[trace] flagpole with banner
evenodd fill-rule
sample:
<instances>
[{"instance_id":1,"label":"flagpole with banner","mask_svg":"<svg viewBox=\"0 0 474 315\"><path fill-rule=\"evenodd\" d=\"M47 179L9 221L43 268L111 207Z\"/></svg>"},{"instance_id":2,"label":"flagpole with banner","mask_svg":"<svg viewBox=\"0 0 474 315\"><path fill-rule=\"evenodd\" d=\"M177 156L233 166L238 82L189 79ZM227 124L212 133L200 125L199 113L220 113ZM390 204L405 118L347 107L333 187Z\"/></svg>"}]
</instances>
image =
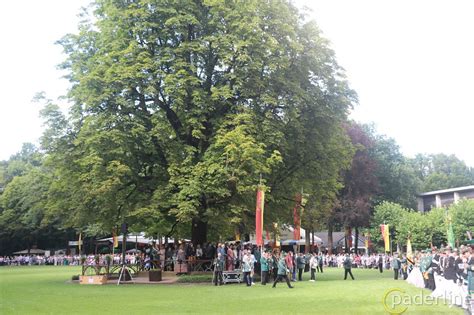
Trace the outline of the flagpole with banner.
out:
<instances>
[{"instance_id":1,"label":"flagpole with banner","mask_svg":"<svg viewBox=\"0 0 474 315\"><path fill-rule=\"evenodd\" d=\"M412 265L414 264L412 248L411 241L409 237L407 240L407 249L406 253L407 259Z\"/></svg>"},{"instance_id":2,"label":"flagpole with banner","mask_svg":"<svg viewBox=\"0 0 474 315\"><path fill-rule=\"evenodd\" d=\"M78 241L78 245L79 255L81 255L82 243L82 232L80 232L79 235Z\"/></svg>"},{"instance_id":3,"label":"flagpole with banner","mask_svg":"<svg viewBox=\"0 0 474 315\"><path fill-rule=\"evenodd\" d=\"M297 251L299 254L300 249L299 240L300 242L301 234L301 214L302 206L301 208L302 198L302 194L299 193L295 195L295 201L296 203L294 209L293 208L294 226L293 237L296 242L297 247Z\"/></svg>"},{"instance_id":4,"label":"flagpole with banner","mask_svg":"<svg viewBox=\"0 0 474 315\"><path fill-rule=\"evenodd\" d=\"M384 224L380 225L382 237L383 237L385 248L385 252L390 252L390 242L389 225L387 224Z\"/></svg>"},{"instance_id":5,"label":"flagpole with banner","mask_svg":"<svg viewBox=\"0 0 474 315\"><path fill-rule=\"evenodd\" d=\"M264 186L261 184L262 180L260 175L260 180L259 184L257 188L256 209L256 230L255 234L256 240L256 244L260 249L260 260L263 255L263 247L264 243L263 238L263 225L264 205L264 201L265 197ZM261 282L263 273L261 269Z\"/></svg>"},{"instance_id":6,"label":"flagpole with banner","mask_svg":"<svg viewBox=\"0 0 474 315\"><path fill-rule=\"evenodd\" d=\"M262 246L263 240L263 224L264 202L264 189L262 185L259 185L257 189L256 213L256 221L255 219L256 225L256 234L255 232L256 242L257 246Z\"/></svg>"},{"instance_id":7,"label":"flagpole with banner","mask_svg":"<svg viewBox=\"0 0 474 315\"><path fill-rule=\"evenodd\" d=\"M445 216L446 216L447 228L447 238L448 244L452 249L455 248L455 238L452 224L452 220L448 209L446 209Z\"/></svg>"}]
</instances>

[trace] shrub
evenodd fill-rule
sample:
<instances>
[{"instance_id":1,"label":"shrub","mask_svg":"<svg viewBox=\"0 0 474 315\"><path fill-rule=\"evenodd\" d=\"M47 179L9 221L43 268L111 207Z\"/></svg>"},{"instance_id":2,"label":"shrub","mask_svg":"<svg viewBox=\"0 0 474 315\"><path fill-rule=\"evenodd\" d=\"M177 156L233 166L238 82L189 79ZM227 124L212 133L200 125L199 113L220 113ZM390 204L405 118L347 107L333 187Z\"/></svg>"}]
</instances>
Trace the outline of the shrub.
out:
<instances>
[{"instance_id":1,"label":"shrub","mask_svg":"<svg viewBox=\"0 0 474 315\"><path fill-rule=\"evenodd\" d=\"M205 275L184 275L179 277L177 282L180 283L211 283L212 281L213 275L211 274L207 274Z\"/></svg>"}]
</instances>

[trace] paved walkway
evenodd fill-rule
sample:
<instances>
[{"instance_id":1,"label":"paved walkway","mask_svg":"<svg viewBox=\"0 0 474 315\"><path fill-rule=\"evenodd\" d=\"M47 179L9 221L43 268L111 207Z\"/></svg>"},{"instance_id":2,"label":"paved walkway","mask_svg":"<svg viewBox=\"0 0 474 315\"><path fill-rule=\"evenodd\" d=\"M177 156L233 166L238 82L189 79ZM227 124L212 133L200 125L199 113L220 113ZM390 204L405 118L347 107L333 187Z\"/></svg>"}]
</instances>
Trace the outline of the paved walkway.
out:
<instances>
[{"instance_id":1,"label":"paved walkway","mask_svg":"<svg viewBox=\"0 0 474 315\"><path fill-rule=\"evenodd\" d=\"M138 276L134 277L132 281L122 281L121 284L150 284L154 285L159 284L173 284L177 282L178 280L178 276L173 272L163 272L162 275L162 281L149 281L148 274L148 272L139 272ZM107 284L117 284L118 280L118 279L107 280Z\"/></svg>"}]
</instances>

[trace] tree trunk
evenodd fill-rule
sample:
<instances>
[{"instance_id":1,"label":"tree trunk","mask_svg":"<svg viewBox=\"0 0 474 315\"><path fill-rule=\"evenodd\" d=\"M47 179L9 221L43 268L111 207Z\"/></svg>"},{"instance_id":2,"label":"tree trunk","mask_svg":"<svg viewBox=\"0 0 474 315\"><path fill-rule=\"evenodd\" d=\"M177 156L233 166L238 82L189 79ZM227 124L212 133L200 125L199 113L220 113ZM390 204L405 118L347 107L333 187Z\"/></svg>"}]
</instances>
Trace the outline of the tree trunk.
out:
<instances>
[{"instance_id":1,"label":"tree trunk","mask_svg":"<svg viewBox=\"0 0 474 315\"><path fill-rule=\"evenodd\" d=\"M207 241L207 222L201 221L203 220L199 217L194 217L192 221L192 229L191 233L192 237L192 243L196 248L197 244L204 245Z\"/></svg>"},{"instance_id":2,"label":"tree trunk","mask_svg":"<svg viewBox=\"0 0 474 315\"><path fill-rule=\"evenodd\" d=\"M357 225L355 228L355 241L354 239L355 243L354 245L355 251L355 253L358 254L358 247L359 231Z\"/></svg>"},{"instance_id":3,"label":"tree trunk","mask_svg":"<svg viewBox=\"0 0 474 315\"><path fill-rule=\"evenodd\" d=\"M328 251L329 255L332 255L333 251L332 248L333 250L333 228L332 224L328 224Z\"/></svg>"}]
</instances>

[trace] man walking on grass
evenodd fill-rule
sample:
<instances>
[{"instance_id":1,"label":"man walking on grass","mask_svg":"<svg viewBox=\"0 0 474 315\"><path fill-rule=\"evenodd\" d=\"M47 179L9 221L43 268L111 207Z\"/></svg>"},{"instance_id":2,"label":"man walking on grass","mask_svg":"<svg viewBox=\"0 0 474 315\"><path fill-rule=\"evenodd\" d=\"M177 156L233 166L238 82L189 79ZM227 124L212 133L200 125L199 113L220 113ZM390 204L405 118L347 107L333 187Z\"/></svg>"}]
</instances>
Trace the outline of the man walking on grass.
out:
<instances>
[{"instance_id":1,"label":"man walking on grass","mask_svg":"<svg viewBox=\"0 0 474 315\"><path fill-rule=\"evenodd\" d=\"M275 288L277 283L278 282L284 279L285 279L287 284L289 288L293 288L293 286L291 286L288 276L289 271L285 260L286 253L282 252L281 257L278 263L278 275L275 281L274 280L273 288Z\"/></svg>"},{"instance_id":2,"label":"man walking on grass","mask_svg":"<svg viewBox=\"0 0 474 315\"><path fill-rule=\"evenodd\" d=\"M347 275L348 273L351 277L353 281L354 279L354 278L351 271L352 264L352 260L349 255L350 254L346 254L346 256L344 260L343 265L345 270L345 274L344 279L345 281L347 279Z\"/></svg>"}]
</instances>

